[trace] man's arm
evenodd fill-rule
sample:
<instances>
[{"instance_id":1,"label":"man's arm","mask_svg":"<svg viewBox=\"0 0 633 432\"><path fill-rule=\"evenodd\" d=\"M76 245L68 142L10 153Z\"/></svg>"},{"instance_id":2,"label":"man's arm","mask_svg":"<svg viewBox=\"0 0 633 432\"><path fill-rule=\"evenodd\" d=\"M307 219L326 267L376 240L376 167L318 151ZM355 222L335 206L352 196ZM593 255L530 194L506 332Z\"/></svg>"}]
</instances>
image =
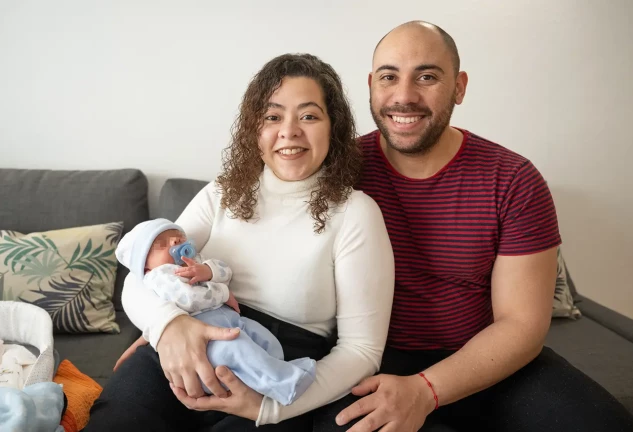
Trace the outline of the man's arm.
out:
<instances>
[{"instance_id":1,"label":"man's arm","mask_svg":"<svg viewBox=\"0 0 633 432\"><path fill-rule=\"evenodd\" d=\"M444 360L423 371L438 397L439 405L446 405L494 385L523 367L540 353L550 324L557 265L557 248L552 248L542 252L519 256L498 256L495 262L492 275L492 304L495 322L479 333L458 351ZM369 432L385 426L384 430L404 432L418 430L435 406L433 393L424 380L420 376L398 377L387 375L379 375L365 380L352 393L362 396L372 392L373 394L351 405L337 416L337 424L343 424L361 415L369 414L348 431L352 432Z\"/></svg>"},{"instance_id":2,"label":"man's arm","mask_svg":"<svg viewBox=\"0 0 633 432\"><path fill-rule=\"evenodd\" d=\"M475 336L456 353L424 371L425 376L432 384L442 405L449 404L493 385L512 374L533 360L541 351L550 323L557 268L557 248L552 248L546 251L524 256L497 256L492 273L492 305L495 322Z\"/></svg>"}]
</instances>

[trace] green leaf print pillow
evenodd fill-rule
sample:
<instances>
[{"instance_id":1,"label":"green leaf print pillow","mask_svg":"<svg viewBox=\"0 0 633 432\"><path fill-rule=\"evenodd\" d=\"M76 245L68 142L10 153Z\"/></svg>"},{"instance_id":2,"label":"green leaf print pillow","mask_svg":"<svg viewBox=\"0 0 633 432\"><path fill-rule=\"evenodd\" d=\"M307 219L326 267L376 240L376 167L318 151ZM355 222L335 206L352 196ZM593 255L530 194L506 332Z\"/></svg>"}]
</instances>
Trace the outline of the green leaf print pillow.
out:
<instances>
[{"instance_id":1,"label":"green leaf print pillow","mask_svg":"<svg viewBox=\"0 0 633 432\"><path fill-rule=\"evenodd\" d=\"M117 264L114 252L121 237L123 222L116 222L107 224L72 228L24 235L14 231L0 231L0 300L22 301L44 308L51 316L55 331L62 333L77 333L94 332L119 333L120 329L115 320L115 312L112 300Z\"/></svg>"}]
</instances>

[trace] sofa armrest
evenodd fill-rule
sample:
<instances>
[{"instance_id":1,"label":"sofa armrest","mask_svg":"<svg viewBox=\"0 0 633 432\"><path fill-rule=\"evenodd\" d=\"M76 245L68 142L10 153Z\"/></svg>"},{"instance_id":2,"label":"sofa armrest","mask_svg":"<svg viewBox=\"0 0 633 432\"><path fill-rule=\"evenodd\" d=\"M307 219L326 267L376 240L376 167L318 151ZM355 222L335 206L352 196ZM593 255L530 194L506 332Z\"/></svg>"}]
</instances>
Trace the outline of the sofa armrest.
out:
<instances>
[{"instance_id":1,"label":"sofa armrest","mask_svg":"<svg viewBox=\"0 0 633 432\"><path fill-rule=\"evenodd\" d=\"M599 304L588 298L578 294L577 307L581 310L582 314L597 322L607 328L631 342L633 342L633 320L619 313Z\"/></svg>"}]
</instances>

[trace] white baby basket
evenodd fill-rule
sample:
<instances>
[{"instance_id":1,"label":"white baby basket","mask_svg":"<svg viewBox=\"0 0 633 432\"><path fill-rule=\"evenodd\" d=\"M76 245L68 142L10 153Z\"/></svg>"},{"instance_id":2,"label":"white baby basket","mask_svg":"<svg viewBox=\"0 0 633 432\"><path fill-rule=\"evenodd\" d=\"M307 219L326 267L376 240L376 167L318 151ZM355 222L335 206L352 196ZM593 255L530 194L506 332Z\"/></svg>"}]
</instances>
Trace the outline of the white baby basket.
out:
<instances>
[{"instance_id":1,"label":"white baby basket","mask_svg":"<svg viewBox=\"0 0 633 432\"><path fill-rule=\"evenodd\" d=\"M0 301L0 339L8 343L15 343L23 345L29 345L37 349L39 353L36 360L24 382L24 387L37 383L52 381L55 363L54 356L53 329L52 321L48 313L42 308L26 303L10 301Z\"/></svg>"}]
</instances>

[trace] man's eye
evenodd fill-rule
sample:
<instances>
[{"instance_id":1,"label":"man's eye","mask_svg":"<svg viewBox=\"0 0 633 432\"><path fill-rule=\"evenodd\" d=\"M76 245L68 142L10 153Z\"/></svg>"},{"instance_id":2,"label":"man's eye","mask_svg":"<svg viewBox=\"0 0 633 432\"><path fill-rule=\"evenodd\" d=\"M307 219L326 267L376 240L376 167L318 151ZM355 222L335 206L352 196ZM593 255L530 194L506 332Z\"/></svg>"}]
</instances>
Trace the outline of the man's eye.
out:
<instances>
[{"instance_id":1,"label":"man's eye","mask_svg":"<svg viewBox=\"0 0 633 432\"><path fill-rule=\"evenodd\" d=\"M380 79L388 81L392 81L395 80L395 76L393 75L385 75Z\"/></svg>"},{"instance_id":2,"label":"man's eye","mask_svg":"<svg viewBox=\"0 0 633 432\"><path fill-rule=\"evenodd\" d=\"M425 81L431 81L437 79L432 75L422 75L420 78L420 80Z\"/></svg>"}]
</instances>

